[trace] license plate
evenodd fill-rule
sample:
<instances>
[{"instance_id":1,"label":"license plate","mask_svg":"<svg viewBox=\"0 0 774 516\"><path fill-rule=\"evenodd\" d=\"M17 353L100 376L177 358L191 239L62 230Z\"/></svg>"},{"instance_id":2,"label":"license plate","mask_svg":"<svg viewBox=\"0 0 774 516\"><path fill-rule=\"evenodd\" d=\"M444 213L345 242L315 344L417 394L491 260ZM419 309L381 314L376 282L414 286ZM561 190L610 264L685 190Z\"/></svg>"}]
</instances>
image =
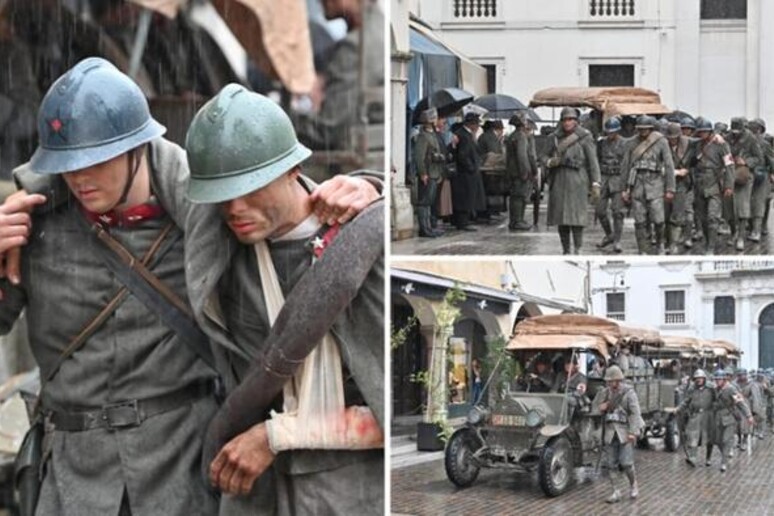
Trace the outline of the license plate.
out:
<instances>
[{"instance_id":1,"label":"license plate","mask_svg":"<svg viewBox=\"0 0 774 516\"><path fill-rule=\"evenodd\" d=\"M502 426L526 426L526 420L525 416L521 415L512 415L496 414L492 416L492 424Z\"/></svg>"}]
</instances>

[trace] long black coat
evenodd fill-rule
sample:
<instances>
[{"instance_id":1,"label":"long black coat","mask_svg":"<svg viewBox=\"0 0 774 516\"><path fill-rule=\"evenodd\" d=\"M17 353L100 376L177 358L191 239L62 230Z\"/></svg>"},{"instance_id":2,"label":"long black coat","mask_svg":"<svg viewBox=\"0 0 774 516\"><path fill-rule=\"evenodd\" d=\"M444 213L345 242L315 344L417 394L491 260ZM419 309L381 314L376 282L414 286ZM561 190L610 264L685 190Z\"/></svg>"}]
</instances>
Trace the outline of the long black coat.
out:
<instances>
[{"instance_id":1,"label":"long black coat","mask_svg":"<svg viewBox=\"0 0 774 516\"><path fill-rule=\"evenodd\" d=\"M483 183L480 173L481 160L475 138L468 130L462 127L455 133L459 139L455 154L456 174L451 180L452 190L453 211L472 211L485 209L485 198L483 190Z\"/></svg>"}]
</instances>

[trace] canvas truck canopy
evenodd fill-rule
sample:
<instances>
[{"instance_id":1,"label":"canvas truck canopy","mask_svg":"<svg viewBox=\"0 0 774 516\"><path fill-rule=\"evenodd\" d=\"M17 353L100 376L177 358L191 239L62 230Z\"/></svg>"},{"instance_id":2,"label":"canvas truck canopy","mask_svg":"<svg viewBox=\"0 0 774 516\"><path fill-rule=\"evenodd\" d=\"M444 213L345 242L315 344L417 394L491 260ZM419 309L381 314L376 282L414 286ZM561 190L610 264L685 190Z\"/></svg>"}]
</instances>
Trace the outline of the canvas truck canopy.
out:
<instances>
[{"instance_id":1,"label":"canvas truck canopy","mask_svg":"<svg viewBox=\"0 0 774 516\"><path fill-rule=\"evenodd\" d=\"M644 354L679 354L688 356L701 354L704 347L703 341L697 338L684 336L662 336L663 346L654 347L649 345L643 346L642 350Z\"/></svg>"},{"instance_id":2,"label":"canvas truck canopy","mask_svg":"<svg viewBox=\"0 0 774 516\"><path fill-rule=\"evenodd\" d=\"M520 350L553 349L592 349L607 359L610 355L610 348L617 345L622 346L637 344L659 346L663 343L658 332L651 329L624 325L617 321L588 315L574 314L535 316L525 320L517 326L514 334L506 348L513 351Z\"/></svg>"},{"instance_id":3,"label":"canvas truck canopy","mask_svg":"<svg viewBox=\"0 0 774 516\"><path fill-rule=\"evenodd\" d=\"M557 87L537 91L530 102L530 107L566 107L585 107L595 109L603 113L605 119L614 116L637 115L647 114L651 115L668 114L673 111L662 104L658 93L643 88L629 87L593 87L589 88L567 87Z\"/></svg>"},{"instance_id":4,"label":"canvas truck canopy","mask_svg":"<svg viewBox=\"0 0 774 516\"><path fill-rule=\"evenodd\" d=\"M738 357L740 357L742 353L740 349L734 344L728 341L722 340L709 340L705 342L705 346L712 350L713 354L716 356L725 356L732 355Z\"/></svg>"}]
</instances>

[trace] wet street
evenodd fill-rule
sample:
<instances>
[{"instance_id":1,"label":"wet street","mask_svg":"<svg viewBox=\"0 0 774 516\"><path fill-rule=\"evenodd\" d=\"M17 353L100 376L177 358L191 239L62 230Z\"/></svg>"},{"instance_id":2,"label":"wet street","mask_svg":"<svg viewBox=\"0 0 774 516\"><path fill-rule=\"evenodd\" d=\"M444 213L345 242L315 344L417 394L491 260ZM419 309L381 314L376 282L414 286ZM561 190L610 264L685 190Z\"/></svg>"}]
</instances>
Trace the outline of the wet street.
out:
<instances>
[{"instance_id":1,"label":"wet street","mask_svg":"<svg viewBox=\"0 0 774 516\"><path fill-rule=\"evenodd\" d=\"M603 501L611 493L607 477L597 478L592 468L576 469L577 482L570 490L556 498L548 498L543 494L534 475L496 470L483 470L474 484L466 489L458 489L446 478L442 460L392 470L392 513L397 514L428 515L443 514L603 514L607 515L684 514L734 514L755 515L774 514L774 493L771 466L774 461L774 440L770 437L754 444L756 456L736 455L726 473L719 472L719 456L716 448L712 467L691 468L687 465L681 452L665 452L661 443L651 438L652 450L636 450L635 458L640 491L639 498L633 501L628 498L628 489L622 502L611 506Z\"/></svg>"},{"instance_id":2,"label":"wet street","mask_svg":"<svg viewBox=\"0 0 774 516\"><path fill-rule=\"evenodd\" d=\"M444 225L445 235L438 238L414 238L391 242L393 255L561 255L562 250L557 227L546 227L546 204L542 203L541 207L538 227L528 231L512 231L508 229L507 213L501 213L498 221L488 224L476 224L476 232L460 231L449 225ZM762 238L761 242L757 244L747 240L744 252L737 252L732 245L727 245L731 237L720 235L716 255L762 255L771 254L774 231L774 217L769 218L769 235ZM612 255L612 245L600 250L597 245L603 238L604 232L598 222L585 227L582 255ZM637 246L634 232L634 218L626 218L621 241L623 254L630 255L637 254ZM703 242L694 243L693 249L680 248L680 253L687 255L701 255L705 252ZM530 206L527 216L528 221L532 223L532 210ZM594 220L590 209L589 221Z\"/></svg>"}]
</instances>

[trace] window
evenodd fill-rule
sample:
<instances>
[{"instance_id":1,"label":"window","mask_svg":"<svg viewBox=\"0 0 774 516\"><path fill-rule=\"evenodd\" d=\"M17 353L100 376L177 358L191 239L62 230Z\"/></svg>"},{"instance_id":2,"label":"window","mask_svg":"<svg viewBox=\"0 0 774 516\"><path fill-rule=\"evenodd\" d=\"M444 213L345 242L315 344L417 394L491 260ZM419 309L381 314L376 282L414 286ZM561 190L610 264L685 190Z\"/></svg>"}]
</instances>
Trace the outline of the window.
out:
<instances>
[{"instance_id":1,"label":"window","mask_svg":"<svg viewBox=\"0 0 774 516\"><path fill-rule=\"evenodd\" d=\"M607 317L611 319L622 321L625 321L625 300L624 293L607 293Z\"/></svg>"},{"instance_id":2,"label":"window","mask_svg":"<svg viewBox=\"0 0 774 516\"><path fill-rule=\"evenodd\" d=\"M719 296L714 299L714 325L735 324L735 299L731 296Z\"/></svg>"},{"instance_id":3,"label":"window","mask_svg":"<svg viewBox=\"0 0 774 516\"><path fill-rule=\"evenodd\" d=\"M747 0L701 0L701 5L700 16L702 20L708 20L747 19Z\"/></svg>"},{"instance_id":4,"label":"window","mask_svg":"<svg viewBox=\"0 0 774 516\"><path fill-rule=\"evenodd\" d=\"M664 320L665 324L684 324L686 320L685 307L685 291L681 290L672 290L668 291L665 291L665 316Z\"/></svg>"},{"instance_id":5,"label":"window","mask_svg":"<svg viewBox=\"0 0 774 516\"><path fill-rule=\"evenodd\" d=\"M635 74L634 65L617 65L599 64L593 65L589 64L589 87L627 86L634 86L634 76Z\"/></svg>"}]
</instances>

